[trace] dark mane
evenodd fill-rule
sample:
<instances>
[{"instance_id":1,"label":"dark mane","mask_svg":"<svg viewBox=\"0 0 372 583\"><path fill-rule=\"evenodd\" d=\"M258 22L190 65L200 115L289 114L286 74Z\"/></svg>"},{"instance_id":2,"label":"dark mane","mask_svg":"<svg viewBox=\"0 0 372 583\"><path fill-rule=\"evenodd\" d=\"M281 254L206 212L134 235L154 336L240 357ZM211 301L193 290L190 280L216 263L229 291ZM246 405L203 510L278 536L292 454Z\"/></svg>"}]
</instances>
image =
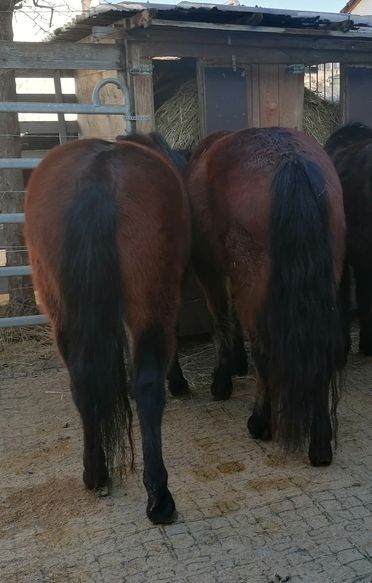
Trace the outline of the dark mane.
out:
<instances>
[{"instance_id":1,"label":"dark mane","mask_svg":"<svg viewBox=\"0 0 372 583\"><path fill-rule=\"evenodd\" d=\"M325 149L330 156L332 156L338 151L348 147L358 142L370 139L372 139L372 129L367 125L360 122L351 122L339 128L332 133L325 144Z\"/></svg>"},{"instance_id":2,"label":"dark mane","mask_svg":"<svg viewBox=\"0 0 372 583\"><path fill-rule=\"evenodd\" d=\"M182 175L185 173L187 166L187 151L180 151L172 149L164 138L158 132L152 132L148 134L143 134L135 133L127 135L120 135L116 137L116 141L127 141L141 144L161 152L167 158L172 162Z\"/></svg>"}]
</instances>

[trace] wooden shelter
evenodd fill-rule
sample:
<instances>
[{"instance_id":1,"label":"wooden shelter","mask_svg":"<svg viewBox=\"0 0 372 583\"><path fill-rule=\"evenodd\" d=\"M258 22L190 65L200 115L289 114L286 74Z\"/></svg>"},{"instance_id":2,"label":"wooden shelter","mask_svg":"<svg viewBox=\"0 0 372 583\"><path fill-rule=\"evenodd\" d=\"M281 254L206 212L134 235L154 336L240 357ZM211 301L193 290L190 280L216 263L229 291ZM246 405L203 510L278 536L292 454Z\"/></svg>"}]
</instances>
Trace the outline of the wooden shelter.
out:
<instances>
[{"instance_id":1,"label":"wooden shelter","mask_svg":"<svg viewBox=\"0 0 372 583\"><path fill-rule=\"evenodd\" d=\"M304 66L328 62L336 62L348 67L372 65L372 17L351 15L267 9L255 7L205 4L182 2L174 6L157 4L121 3L101 6L62 29L55 32L53 40L116 44L120 48L121 66L116 72L102 71L93 75L88 72L77 74L77 93L79 99L86 100L97 78L108 75L122 75L129 86L132 98L132 114L140 118L135 121L136 130L143 131L154 129L154 108L179 79L195 77L198 88L201 135L217 129L235 129L248 126L264 126L277 125L301 128L303 108L303 78ZM126 129L121 127L87 127L82 117L80 121L82 134L110 134ZM343 108L347 112L347 89L344 85L342 91ZM110 97L116 101L121 98L115 91L110 91Z\"/></svg>"},{"instance_id":2,"label":"wooden shelter","mask_svg":"<svg viewBox=\"0 0 372 583\"><path fill-rule=\"evenodd\" d=\"M244 127L277 125L302 128L305 66L333 62L342 64L341 101L346 116L348 107L348 96L351 92L345 82L355 74L355 67L372 65L372 18L335 14L274 10L242 6L198 4L183 2L174 6L157 4L123 3L100 7L87 16L80 17L63 29L55 32L53 41L111 44L120 50L120 68L108 71L79 71L76 75L77 100L87 102L97 81L107 76L124 80L130 91L132 116L131 128L143 132L155 129L154 111L186 80L194 80L197 85L201 136L218 129L238 129ZM211 327L201 294L191 280L186 291L181 330L186 334L206 331ZM79 131L81 136L98 135L104 137L111 137L130 128L123 119L79 116ZM122 97L116 88L107 88L107 102L119 103ZM367 98L359 95L359 101L364 99L368 108Z\"/></svg>"},{"instance_id":3,"label":"wooden shelter","mask_svg":"<svg viewBox=\"0 0 372 583\"><path fill-rule=\"evenodd\" d=\"M61 78L74 76L76 83L76 103L44 105L43 112L58 111L58 132L60 141L75 132L76 122L65 121L63 112L78 113L78 133L80 137L96 136L110 138L129 130L145 132L155 129L155 110L186 80L193 80L197 88L200 137L216 129L238 129L243 127L279 125L302 128L305 67L326 63L341 63L341 100L345 121L355 112L362 121L372 122L372 103L369 92L358 91L360 72L372 71L372 17L354 15L266 9L257 7L185 3L173 5L127 2L101 5L81 15L65 27L55 31L48 43L28 43L0 41L0 68L16 69L16 76ZM94 86L105 78L115 79L124 90L125 102L122 115L87 115L91 100ZM189 285L184 306L182 330L185 334L206 331L210 327L204 303L194 285ZM115 85L106 85L101 92L107 105L123 103L123 92ZM10 161L13 168L33 168L35 160L30 160L28 165L13 165L18 161ZM15 111L33 112L29 103ZM55 101L64 101L64 96L56 91ZM96 106L94 113L105 113Z\"/></svg>"}]
</instances>

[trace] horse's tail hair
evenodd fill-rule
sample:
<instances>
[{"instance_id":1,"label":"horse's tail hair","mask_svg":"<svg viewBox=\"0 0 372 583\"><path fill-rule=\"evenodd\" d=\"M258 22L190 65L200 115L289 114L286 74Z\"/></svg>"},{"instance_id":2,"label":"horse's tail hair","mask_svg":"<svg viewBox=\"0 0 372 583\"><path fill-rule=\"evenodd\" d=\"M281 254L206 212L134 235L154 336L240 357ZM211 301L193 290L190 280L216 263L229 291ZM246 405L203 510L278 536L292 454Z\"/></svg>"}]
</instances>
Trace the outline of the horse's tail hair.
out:
<instances>
[{"instance_id":1,"label":"horse's tail hair","mask_svg":"<svg viewBox=\"0 0 372 583\"><path fill-rule=\"evenodd\" d=\"M330 406L334 438L337 433L337 405L340 394L340 380L337 370L342 357L342 332L338 305L330 231L329 196L322 173L318 165L300 155L295 155L281 162L275 173L272 184L272 198L270 226L271 265L263 334L263 351L268 357L268 380L272 392L273 426L277 439L288 449L299 449L309 436L312 422L318 404Z\"/></svg>"},{"instance_id":2,"label":"horse's tail hair","mask_svg":"<svg viewBox=\"0 0 372 583\"><path fill-rule=\"evenodd\" d=\"M110 178L102 179L105 172L105 152L101 152L95 161L100 168L100 175L95 170L83 178L65 215L60 271L60 283L62 308L60 342L60 348L70 373L73 396L79 412L90 416L101 439L109 470L113 470L115 466L120 469L120 474L125 467L127 446L129 442L131 463L133 464L132 427L132 413L128 395L124 351L126 342L123 318L123 298L122 277L117 238L119 215L115 194L110 184Z\"/></svg>"}]
</instances>

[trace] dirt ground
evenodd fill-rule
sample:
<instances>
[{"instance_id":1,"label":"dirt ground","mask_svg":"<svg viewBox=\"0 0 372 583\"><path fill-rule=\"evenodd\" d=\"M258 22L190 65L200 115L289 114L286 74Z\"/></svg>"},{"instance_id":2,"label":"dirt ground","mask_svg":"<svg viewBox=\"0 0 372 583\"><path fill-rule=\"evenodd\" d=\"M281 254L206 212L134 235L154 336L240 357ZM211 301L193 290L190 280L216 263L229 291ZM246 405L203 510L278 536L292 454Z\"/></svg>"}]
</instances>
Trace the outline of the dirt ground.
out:
<instances>
[{"instance_id":1,"label":"dirt ground","mask_svg":"<svg viewBox=\"0 0 372 583\"><path fill-rule=\"evenodd\" d=\"M80 423L70 399L67 375L45 342L24 341L0 346L0 582L103 583L262 583L286 581L314 583L372 581L372 360L353 355L347 371L345 391L340 406L339 446L331 468L310 468L305 454L285 456L270 443L255 442L247 433L246 422L253 403L255 374L235 381L233 399L223 403L212 402L209 393L208 378L213 360L213 347L208 343L184 348L181 360L193 391L193 398L187 402L168 397L164 423L164 449L170 484L179 512L177 523L164 527L150 525L145 515L146 496L141 481L141 464L138 431L136 426L137 472L128 476L124 486L115 485L112 496L99 499L84 489L81 480L81 438Z\"/></svg>"}]
</instances>

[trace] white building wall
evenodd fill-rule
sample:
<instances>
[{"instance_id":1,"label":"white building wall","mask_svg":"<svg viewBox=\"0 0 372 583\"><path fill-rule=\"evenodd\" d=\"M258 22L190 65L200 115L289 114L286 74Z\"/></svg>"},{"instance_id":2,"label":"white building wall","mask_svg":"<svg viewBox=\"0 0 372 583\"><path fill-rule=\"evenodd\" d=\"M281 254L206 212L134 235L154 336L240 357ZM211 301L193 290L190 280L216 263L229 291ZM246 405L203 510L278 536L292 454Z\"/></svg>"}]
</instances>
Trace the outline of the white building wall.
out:
<instances>
[{"instance_id":1,"label":"white building wall","mask_svg":"<svg viewBox=\"0 0 372 583\"><path fill-rule=\"evenodd\" d=\"M372 0L361 0L357 5L351 12L352 13L360 15L371 15L372 17Z\"/></svg>"}]
</instances>

